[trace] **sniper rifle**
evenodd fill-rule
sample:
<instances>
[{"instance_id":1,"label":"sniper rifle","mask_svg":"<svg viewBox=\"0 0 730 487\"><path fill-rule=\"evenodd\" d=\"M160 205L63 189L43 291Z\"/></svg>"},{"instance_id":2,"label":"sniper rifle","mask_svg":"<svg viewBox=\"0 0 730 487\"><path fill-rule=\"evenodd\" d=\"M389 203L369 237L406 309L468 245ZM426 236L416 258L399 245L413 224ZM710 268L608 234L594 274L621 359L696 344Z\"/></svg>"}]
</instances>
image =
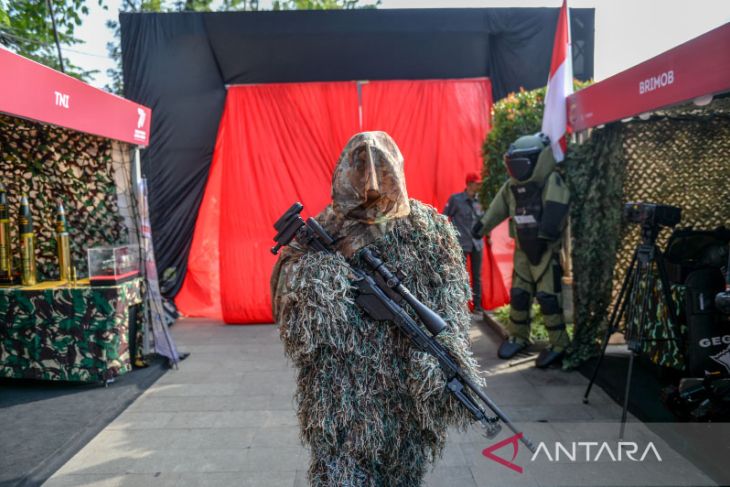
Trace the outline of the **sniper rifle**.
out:
<instances>
[{"instance_id":1,"label":"sniper rifle","mask_svg":"<svg viewBox=\"0 0 730 487\"><path fill-rule=\"evenodd\" d=\"M369 268L368 272L350 265L354 278L353 283L357 290L356 303L374 320L392 322L408 337L416 348L429 354L436 358L446 378L447 388L484 428L488 438L494 438L501 430L500 419L534 454L535 448L531 441L518 431L506 415L465 373L449 353L435 338L447 325L439 315L418 300L401 282L401 278L392 273L378 256L366 247L359 251L360 256ZM277 243L271 250L275 256L282 247L288 245L294 238L300 244L315 251L337 253L332 247L334 240L315 219L309 217L306 222L299 216L304 206L297 201L273 224L277 233L273 240ZM430 334L425 331L401 306L404 301L411 307ZM473 396L482 401L496 416L489 416L483 407Z\"/></svg>"}]
</instances>

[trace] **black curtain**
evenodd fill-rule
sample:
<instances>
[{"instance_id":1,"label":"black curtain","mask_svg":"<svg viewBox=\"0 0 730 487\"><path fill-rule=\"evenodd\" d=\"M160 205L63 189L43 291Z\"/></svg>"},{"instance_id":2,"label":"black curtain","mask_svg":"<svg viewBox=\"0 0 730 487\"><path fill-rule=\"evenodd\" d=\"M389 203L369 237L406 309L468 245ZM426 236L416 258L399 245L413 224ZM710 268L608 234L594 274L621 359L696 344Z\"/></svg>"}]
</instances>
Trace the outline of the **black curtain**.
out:
<instances>
[{"instance_id":1,"label":"black curtain","mask_svg":"<svg viewBox=\"0 0 730 487\"><path fill-rule=\"evenodd\" d=\"M159 272L174 266L179 271L165 294L174 296L182 284L197 213L203 194L225 99L226 85L279 82L456 78L490 76L495 101L520 88L532 89L546 84L558 12L557 8L494 9L431 9L138 14L120 14L125 97L152 108L151 144L142 154L142 170L148 179L151 221ZM585 80L593 77L594 9L570 9L575 77Z\"/></svg>"}]
</instances>

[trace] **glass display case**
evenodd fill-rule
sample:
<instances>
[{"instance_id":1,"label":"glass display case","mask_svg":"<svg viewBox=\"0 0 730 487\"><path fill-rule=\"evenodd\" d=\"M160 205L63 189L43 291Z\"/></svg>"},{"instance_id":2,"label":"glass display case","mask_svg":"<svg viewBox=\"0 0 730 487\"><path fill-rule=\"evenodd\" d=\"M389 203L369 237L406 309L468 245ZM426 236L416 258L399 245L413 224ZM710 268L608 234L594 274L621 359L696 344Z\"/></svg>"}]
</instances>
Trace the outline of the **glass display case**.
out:
<instances>
[{"instance_id":1,"label":"glass display case","mask_svg":"<svg viewBox=\"0 0 730 487\"><path fill-rule=\"evenodd\" d=\"M91 285L111 285L126 281L140 275L139 264L139 250L137 246L129 245L121 245L119 246L113 246L89 248L87 252L88 260L89 279Z\"/></svg>"}]
</instances>

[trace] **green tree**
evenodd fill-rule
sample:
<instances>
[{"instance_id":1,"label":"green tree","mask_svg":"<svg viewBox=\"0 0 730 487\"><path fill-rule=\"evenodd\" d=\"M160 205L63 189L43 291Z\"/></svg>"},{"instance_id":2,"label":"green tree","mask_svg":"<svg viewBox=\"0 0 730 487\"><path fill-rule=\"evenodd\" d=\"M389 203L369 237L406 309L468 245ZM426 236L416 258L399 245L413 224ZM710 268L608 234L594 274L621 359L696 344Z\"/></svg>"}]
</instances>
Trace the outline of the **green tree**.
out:
<instances>
[{"instance_id":1,"label":"green tree","mask_svg":"<svg viewBox=\"0 0 730 487\"><path fill-rule=\"evenodd\" d=\"M46 0L0 0L0 44L16 53L58 70L61 68L55 43L51 19ZM87 0L51 0L60 43L64 46L72 46L83 42L75 37L75 29L82 24L83 19L88 13ZM86 71L74 65L64 56L63 62L66 73L87 81L96 71ZM105 9L104 0L96 0Z\"/></svg>"}]
</instances>

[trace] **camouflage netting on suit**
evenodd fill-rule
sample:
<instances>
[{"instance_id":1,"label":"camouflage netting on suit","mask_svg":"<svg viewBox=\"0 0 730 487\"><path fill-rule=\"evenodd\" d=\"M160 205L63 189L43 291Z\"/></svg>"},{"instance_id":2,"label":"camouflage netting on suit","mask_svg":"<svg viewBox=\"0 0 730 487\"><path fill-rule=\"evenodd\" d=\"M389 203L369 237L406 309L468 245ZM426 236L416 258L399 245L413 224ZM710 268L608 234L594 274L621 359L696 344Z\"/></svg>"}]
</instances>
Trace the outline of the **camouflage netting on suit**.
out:
<instances>
[{"instance_id":1,"label":"camouflage netting on suit","mask_svg":"<svg viewBox=\"0 0 730 487\"><path fill-rule=\"evenodd\" d=\"M565 365L573 366L598 353L598 343L605 331L609 306L618 291L634 250L639 242L639 225L623 223L621 218L623 202L642 201L682 207L681 227L691 226L697 229L712 229L721 225L730 226L730 98L721 98L704 107L688 105L656 113L646 120L635 119L628 123L615 123L594 131L587 142L571 148L564 170L574 196L572 212L574 289L576 327L572 350ZM651 356L656 363L677 367L681 366L676 348L669 342L664 342L660 351L654 350ZM654 311L657 319L649 333L661 339L666 312L660 309ZM663 250L670 232L663 230L658 244Z\"/></svg>"},{"instance_id":2,"label":"camouflage netting on suit","mask_svg":"<svg viewBox=\"0 0 730 487\"><path fill-rule=\"evenodd\" d=\"M354 302L355 296L345 259L342 255L310 252L302 254L289 248L281 258L285 261L280 279L286 279L277 313L286 352L299 369L297 399L302 441L311 449L310 482L315 487L334 487L419 486L429 465L443 450L448 426L469 426L472 420L467 410L446 391L443 373L434 358L411 347L410 340L391 323L371 320ZM392 270L404 272L404 283L418 299L441 315L450 326L437 337L472 378L481 385L476 363L469 349L468 331L470 322L467 306L470 290L454 228L432 208L411 199L409 216L395 220L393 229L370 244ZM357 253L352 263L364 268Z\"/></svg>"},{"instance_id":3,"label":"camouflage netting on suit","mask_svg":"<svg viewBox=\"0 0 730 487\"><path fill-rule=\"evenodd\" d=\"M66 209L71 245L72 259L79 276L87 275L87 248L127 242L127 229L120 214L112 160L112 144L110 140L64 129L0 115L0 180L7 187L13 242L17 242L17 215L22 192L28 194L35 226L37 266L40 280L57 279L58 275L54 229L56 206L58 200L62 201ZM17 245L13 248L17 255Z\"/></svg>"}]
</instances>

